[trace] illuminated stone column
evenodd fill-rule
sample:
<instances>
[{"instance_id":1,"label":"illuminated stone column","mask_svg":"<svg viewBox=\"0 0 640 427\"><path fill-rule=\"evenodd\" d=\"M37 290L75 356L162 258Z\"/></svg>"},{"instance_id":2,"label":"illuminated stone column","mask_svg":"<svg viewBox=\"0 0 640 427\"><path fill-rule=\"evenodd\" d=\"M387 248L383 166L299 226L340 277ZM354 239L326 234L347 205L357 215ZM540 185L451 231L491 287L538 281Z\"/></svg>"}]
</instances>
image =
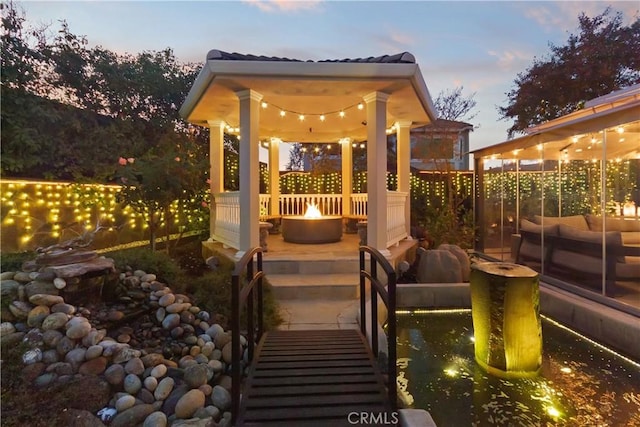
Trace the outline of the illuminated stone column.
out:
<instances>
[{"instance_id":1,"label":"illuminated stone column","mask_svg":"<svg viewBox=\"0 0 640 427\"><path fill-rule=\"evenodd\" d=\"M263 96L254 90L248 89L236 93L240 102L240 134L241 138L239 146L239 195L240 211L239 252L236 256L240 257L247 251L259 245L259 176L260 172L259 161L259 124L260 102Z\"/></svg>"},{"instance_id":2,"label":"illuminated stone column","mask_svg":"<svg viewBox=\"0 0 640 427\"><path fill-rule=\"evenodd\" d=\"M342 158L341 159L342 175L341 179L342 193L342 214L343 216L351 214L351 203L352 185L353 165L351 141L351 138L342 138L340 141Z\"/></svg>"},{"instance_id":3,"label":"illuminated stone column","mask_svg":"<svg viewBox=\"0 0 640 427\"><path fill-rule=\"evenodd\" d=\"M411 121L399 121L396 123L397 139L397 191L407 193L405 201L405 225L407 236L411 237L410 220L411 216L410 195L410 160L411 156L410 151L411 147L410 136L410 131Z\"/></svg>"},{"instance_id":4,"label":"illuminated stone column","mask_svg":"<svg viewBox=\"0 0 640 427\"><path fill-rule=\"evenodd\" d=\"M386 108L389 95L381 92L373 92L363 97L367 107L367 182L368 204L367 217L367 245L376 249L386 256L390 256L390 252L387 248L387 198L386 179L387 165Z\"/></svg>"},{"instance_id":5,"label":"illuminated stone column","mask_svg":"<svg viewBox=\"0 0 640 427\"><path fill-rule=\"evenodd\" d=\"M210 158L210 204L210 238L214 235L216 217L215 200L215 195L224 191L224 129L225 125L224 121L218 120L213 121L208 121L210 132L210 140L209 144Z\"/></svg>"},{"instance_id":6,"label":"illuminated stone column","mask_svg":"<svg viewBox=\"0 0 640 427\"><path fill-rule=\"evenodd\" d=\"M475 345L475 358L479 365L489 373L504 378L515 378L534 377L538 375L542 362L542 334L539 310L539 283L538 274L528 267L511 263L487 262L472 265L470 284Z\"/></svg>"},{"instance_id":7,"label":"illuminated stone column","mask_svg":"<svg viewBox=\"0 0 640 427\"><path fill-rule=\"evenodd\" d=\"M280 168L280 161L279 146L282 141L278 138L271 138L269 144L269 175L270 205L270 214L274 216L279 216L279 201L280 189L279 185L280 173L279 166Z\"/></svg>"}]
</instances>

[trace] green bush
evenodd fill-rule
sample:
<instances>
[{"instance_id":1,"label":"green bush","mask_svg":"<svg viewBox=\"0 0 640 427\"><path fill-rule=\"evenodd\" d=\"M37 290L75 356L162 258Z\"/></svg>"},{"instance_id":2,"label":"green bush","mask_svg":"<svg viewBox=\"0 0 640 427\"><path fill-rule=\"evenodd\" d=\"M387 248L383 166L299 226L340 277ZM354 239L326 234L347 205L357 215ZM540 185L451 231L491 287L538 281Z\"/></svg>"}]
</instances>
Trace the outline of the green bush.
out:
<instances>
[{"instance_id":1,"label":"green bush","mask_svg":"<svg viewBox=\"0 0 640 427\"><path fill-rule=\"evenodd\" d=\"M227 260L221 263L216 271L209 272L201 277L191 280L188 291L193 294L196 301L199 307L208 311L213 315L217 315L221 316L230 322L232 306L231 303L231 278L233 270L233 263ZM271 286L266 279L263 279L263 293L264 301L263 305L264 315L264 329L269 330L274 329L283 322L279 314L277 303L273 294ZM246 310L243 311L241 319L243 328L246 328ZM254 304L255 314L254 318L257 326L257 304ZM224 259L223 255L218 257L220 260ZM228 327L231 325L224 325Z\"/></svg>"},{"instance_id":2,"label":"green bush","mask_svg":"<svg viewBox=\"0 0 640 427\"><path fill-rule=\"evenodd\" d=\"M26 261L32 260L36 258L36 253L32 251L26 251L28 252L8 253L2 253L0 257L0 271L4 272L11 271L17 271L21 270L22 264Z\"/></svg>"},{"instance_id":3,"label":"green bush","mask_svg":"<svg viewBox=\"0 0 640 427\"><path fill-rule=\"evenodd\" d=\"M109 253L104 256L114 259L116 268L121 271L126 271L127 269L142 270L148 273L152 273L156 275L158 280L173 287L184 281L183 274L177 262L164 252L152 251L148 248L132 248ZM178 289L173 290L178 291Z\"/></svg>"}]
</instances>

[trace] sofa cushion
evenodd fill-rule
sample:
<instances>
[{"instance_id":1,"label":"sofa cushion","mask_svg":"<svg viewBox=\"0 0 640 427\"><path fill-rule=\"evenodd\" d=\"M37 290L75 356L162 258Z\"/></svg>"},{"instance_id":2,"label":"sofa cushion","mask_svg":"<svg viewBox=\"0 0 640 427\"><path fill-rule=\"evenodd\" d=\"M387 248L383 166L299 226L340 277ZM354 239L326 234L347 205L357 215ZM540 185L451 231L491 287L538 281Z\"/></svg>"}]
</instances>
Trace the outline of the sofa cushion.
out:
<instances>
[{"instance_id":1,"label":"sofa cushion","mask_svg":"<svg viewBox=\"0 0 640 427\"><path fill-rule=\"evenodd\" d=\"M521 219L520 230L538 233L544 232L545 235L558 235L558 225L542 226L534 223L525 219ZM542 252L541 245L527 240L525 239L520 247L520 255L540 262Z\"/></svg>"},{"instance_id":2,"label":"sofa cushion","mask_svg":"<svg viewBox=\"0 0 640 427\"><path fill-rule=\"evenodd\" d=\"M625 231L621 232L623 245L628 246L640 246L640 231L634 232L636 231L630 231L624 232Z\"/></svg>"},{"instance_id":3,"label":"sofa cushion","mask_svg":"<svg viewBox=\"0 0 640 427\"><path fill-rule=\"evenodd\" d=\"M602 232L594 231L589 231L579 230L572 227L561 224L558 227L558 235L570 239L596 243L601 244L602 242ZM622 246L622 239L620 231L610 231L605 233L605 240L607 245ZM593 257L588 255L585 257L593 259L591 260L597 259L600 264L601 262L601 257ZM617 262L625 263L625 256L618 257ZM575 252L571 252L560 250L556 252L567 252L570 254L576 254ZM586 268L589 266L583 266Z\"/></svg>"},{"instance_id":4,"label":"sofa cushion","mask_svg":"<svg viewBox=\"0 0 640 427\"><path fill-rule=\"evenodd\" d=\"M617 278L622 279L640 280L640 257L626 257L627 262L623 264L624 263L616 263L616 274Z\"/></svg>"},{"instance_id":5,"label":"sofa cushion","mask_svg":"<svg viewBox=\"0 0 640 427\"><path fill-rule=\"evenodd\" d=\"M579 230L583 230L588 231L589 227L584 215L578 215L563 217L551 217L547 216L543 217L539 215L534 215L533 222L537 224L542 224L544 219L544 226L555 225L564 225L573 227Z\"/></svg>"},{"instance_id":6,"label":"sofa cushion","mask_svg":"<svg viewBox=\"0 0 640 427\"><path fill-rule=\"evenodd\" d=\"M636 232L640 232L640 220L605 217L604 225L607 231ZM598 216L589 214L585 216L588 226L591 231L603 231L603 221L601 216Z\"/></svg>"}]
</instances>

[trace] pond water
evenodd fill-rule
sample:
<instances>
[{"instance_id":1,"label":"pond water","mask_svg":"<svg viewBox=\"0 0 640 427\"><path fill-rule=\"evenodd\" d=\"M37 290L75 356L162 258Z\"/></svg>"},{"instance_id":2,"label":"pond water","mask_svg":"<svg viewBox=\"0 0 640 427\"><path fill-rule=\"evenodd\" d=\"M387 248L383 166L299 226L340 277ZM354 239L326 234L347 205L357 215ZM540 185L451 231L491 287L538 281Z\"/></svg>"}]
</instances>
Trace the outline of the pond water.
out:
<instances>
[{"instance_id":1,"label":"pond water","mask_svg":"<svg viewBox=\"0 0 640 427\"><path fill-rule=\"evenodd\" d=\"M474 360L473 328L470 309L398 315L398 344L397 348L399 385L405 390L405 400L412 403L411 407L428 410L439 427L453 427L495 425L514 426L640 426L640 364L616 354L549 319L543 317L543 363L540 376L533 379L506 380L488 375Z\"/></svg>"}]
</instances>

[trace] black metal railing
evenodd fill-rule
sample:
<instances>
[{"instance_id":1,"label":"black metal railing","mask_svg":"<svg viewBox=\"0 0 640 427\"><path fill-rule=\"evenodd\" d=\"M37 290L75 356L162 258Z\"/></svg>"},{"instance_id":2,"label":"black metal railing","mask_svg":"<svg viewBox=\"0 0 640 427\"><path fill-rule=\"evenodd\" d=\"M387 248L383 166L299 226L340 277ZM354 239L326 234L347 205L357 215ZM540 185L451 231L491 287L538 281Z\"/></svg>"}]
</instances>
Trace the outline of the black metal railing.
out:
<instances>
[{"instance_id":1,"label":"black metal railing","mask_svg":"<svg viewBox=\"0 0 640 427\"><path fill-rule=\"evenodd\" d=\"M394 269L385 257L377 250L368 246L359 246L360 270L360 325L363 336L367 337L366 326L367 322L366 313L366 280L370 281L371 307L371 344L374 357L379 358L378 326L378 312L377 305L379 296L385 305L388 313L387 322L387 330L388 356L387 365L388 382L387 387L389 400L393 410L397 410L397 391L396 344L397 339L396 324L396 274ZM382 267L387 279L387 290L378 277L378 264ZM370 270L366 270L365 253L370 254Z\"/></svg>"},{"instance_id":2,"label":"black metal railing","mask_svg":"<svg viewBox=\"0 0 640 427\"><path fill-rule=\"evenodd\" d=\"M248 360L250 364L254 354L255 341L260 340L264 331L263 306L263 280L264 274L262 266L262 250L259 246L245 253L243 257L237 262L232 275L232 314L231 318L232 346L232 423L235 422L239 413L242 372L242 348L240 340L240 320L243 309L246 303L247 315L247 332L246 337L248 345ZM257 299L257 336L254 319L254 299ZM257 298L253 288L257 288ZM254 256L256 265L254 270ZM242 282L246 283L241 287Z\"/></svg>"}]
</instances>

